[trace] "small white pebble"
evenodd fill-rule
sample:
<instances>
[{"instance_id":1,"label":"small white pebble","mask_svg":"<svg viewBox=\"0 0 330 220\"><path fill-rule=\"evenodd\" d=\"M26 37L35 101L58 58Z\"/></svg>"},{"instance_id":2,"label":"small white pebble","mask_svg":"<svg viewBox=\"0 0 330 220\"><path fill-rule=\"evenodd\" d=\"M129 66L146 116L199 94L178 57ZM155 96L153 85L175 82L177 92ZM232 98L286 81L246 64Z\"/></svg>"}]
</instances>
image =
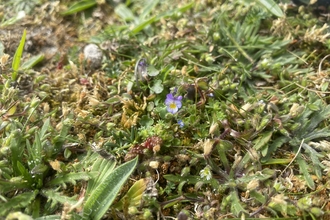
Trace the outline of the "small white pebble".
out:
<instances>
[{"instance_id":1,"label":"small white pebble","mask_svg":"<svg viewBox=\"0 0 330 220\"><path fill-rule=\"evenodd\" d=\"M17 15L16 19L19 20L25 17L26 15L27 14L23 11L19 11Z\"/></svg>"},{"instance_id":2,"label":"small white pebble","mask_svg":"<svg viewBox=\"0 0 330 220\"><path fill-rule=\"evenodd\" d=\"M159 165L159 162L157 161L150 161L149 164L150 167L154 169L158 169Z\"/></svg>"},{"instance_id":3,"label":"small white pebble","mask_svg":"<svg viewBox=\"0 0 330 220\"><path fill-rule=\"evenodd\" d=\"M102 59L103 55L101 50L97 45L93 44L89 44L85 46L84 51L84 55L86 62L87 60L87 66L88 64L91 68L96 69L100 67L101 67Z\"/></svg>"}]
</instances>

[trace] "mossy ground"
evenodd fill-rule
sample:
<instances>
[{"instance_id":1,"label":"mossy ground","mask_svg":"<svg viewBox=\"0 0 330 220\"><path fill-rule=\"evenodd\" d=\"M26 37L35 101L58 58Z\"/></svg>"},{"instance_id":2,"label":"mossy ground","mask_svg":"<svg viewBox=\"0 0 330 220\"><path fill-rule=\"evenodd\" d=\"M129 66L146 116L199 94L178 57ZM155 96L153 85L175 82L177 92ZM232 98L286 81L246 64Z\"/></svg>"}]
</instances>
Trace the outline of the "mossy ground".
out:
<instances>
[{"instance_id":1,"label":"mossy ground","mask_svg":"<svg viewBox=\"0 0 330 220\"><path fill-rule=\"evenodd\" d=\"M74 202L84 197L89 176L68 180L52 188L53 180L64 174L83 173L89 169L85 162L91 151L120 164L139 156L138 166L120 192L104 218L113 219L175 219L275 218L282 219L328 219L330 206L329 195L330 145L329 108L329 28L327 24L326 9L293 6L289 1L278 4L286 16L280 17L273 1L157 1L137 0L124 2L110 1L83 1L73 7L76 2L41 1L17 2L6 1L0 10L2 20L0 32L1 98L1 164L0 183L2 187L0 203L13 202L12 209L0 210L3 216L19 211L35 218L42 216L73 218L83 209L83 203L75 206ZM83 47L90 43L96 44L102 51L102 64L95 67L92 59L87 59ZM13 61L25 28L27 33L24 50L17 79L13 75ZM166 110L165 99L169 93L182 97L182 106L174 115ZM144 196L136 203L130 202L135 196L124 196L132 185L142 179L138 188L145 189L137 193ZM135 65L143 57L148 64L144 78L135 76L143 71ZM11 200L21 193L37 199L20 202ZM30 164L35 155L41 155L42 163ZM20 10L25 10L25 17L14 20ZM25 179L31 175L39 177L40 182ZM12 162L17 160L16 153L22 158L21 165ZM70 203L61 200L62 196L71 197ZM20 189L10 188L11 183ZM25 146L16 151L16 146ZM42 129L45 122L49 127Z\"/></svg>"}]
</instances>

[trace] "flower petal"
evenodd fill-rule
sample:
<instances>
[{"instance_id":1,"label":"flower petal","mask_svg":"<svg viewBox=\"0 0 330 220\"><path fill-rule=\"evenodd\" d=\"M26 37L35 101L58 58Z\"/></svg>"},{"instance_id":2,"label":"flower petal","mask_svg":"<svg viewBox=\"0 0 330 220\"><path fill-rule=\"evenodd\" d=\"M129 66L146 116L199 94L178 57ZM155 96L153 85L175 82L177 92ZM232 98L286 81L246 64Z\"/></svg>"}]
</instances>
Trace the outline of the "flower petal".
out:
<instances>
[{"instance_id":1,"label":"flower petal","mask_svg":"<svg viewBox=\"0 0 330 220\"><path fill-rule=\"evenodd\" d=\"M169 106L168 105L167 110L168 112L174 114L178 111L178 110L177 106L176 108L172 108Z\"/></svg>"},{"instance_id":2,"label":"flower petal","mask_svg":"<svg viewBox=\"0 0 330 220\"><path fill-rule=\"evenodd\" d=\"M166 105L170 105L174 100L174 98L172 94L167 94L167 99L166 97L165 103Z\"/></svg>"},{"instance_id":3,"label":"flower petal","mask_svg":"<svg viewBox=\"0 0 330 220\"><path fill-rule=\"evenodd\" d=\"M172 93L168 93L170 94L167 94L166 98L167 96L167 99L174 100L175 99Z\"/></svg>"},{"instance_id":4,"label":"flower petal","mask_svg":"<svg viewBox=\"0 0 330 220\"><path fill-rule=\"evenodd\" d=\"M182 103L179 101L175 101L175 103L177 107L177 108L181 108L182 107Z\"/></svg>"}]
</instances>

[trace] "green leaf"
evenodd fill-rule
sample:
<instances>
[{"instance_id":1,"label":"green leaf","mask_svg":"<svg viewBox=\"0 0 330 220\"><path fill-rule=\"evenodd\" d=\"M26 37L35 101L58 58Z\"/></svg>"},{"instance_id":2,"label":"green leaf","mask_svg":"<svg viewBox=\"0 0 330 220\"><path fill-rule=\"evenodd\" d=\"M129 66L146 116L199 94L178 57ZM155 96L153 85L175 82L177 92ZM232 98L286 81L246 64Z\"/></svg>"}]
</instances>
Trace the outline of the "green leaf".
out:
<instances>
[{"instance_id":1,"label":"green leaf","mask_svg":"<svg viewBox=\"0 0 330 220\"><path fill-rule=\"evenodd\" d=\"M22 37L20 41L20 43L15 53L12 64L13 73L12 74L12 80L16 81L18 77L18 70L20 65L21 59L23 52L25 43L26 35L26 29L24 29Z\"/></svg>"},{"instance_id":2,"label":"green leaf","mask_svg":"<svg viewBox=\"0 0 330 220\"><path fill-rule=\"evenodd\" d=\"M264 204L266 201L266 197L260 193L255 190L251 190L250 193L250 197L253 198L258 201L262 204Z\"/></svg>"},{"instance_id":3,"label":"green leaf","mask_svg":"<svg viewBox=\"0 0 330 220\"><path fill-rule=\"evenodd\" d=\"M32 181L32 177L28 170L24 167L20 161L17 161L17 167L20 173L20 175L24 176L24 178L27 182L28 180L28 183L32 184L33 180Z\"/></svg>"},{"instance_id":4,"label":"green leaf","mask_svg":"<svg viewBox=\"0 0 330 220\"><path fill-rule=\"evenodd\" d=\"M49 199L50 199L56 202L63 204L67 203L68 204L72 206L76 204L78 202L77 197L77 196L70 197L62 195L64 194L62 193L57 192L54 190L42 190L41 193Z\"/></svg>"},{"instance_id":5,"label":"green leaf","mask_svg":"<svg viewBox=\"0 0 330 220\"><path fill-rule=\"evenodd\" d=\"M231 202L231 207L230 209L232 213L236 216L241 216L242 213L247 213L246 210L245 210L240 202L240 200L238 196L236 191L232 191L230 194Z\"/></svg>"},{"instance_id":6,"label":"green leaf","mask_svg":"<svg viewBox=\"0 0 330 220\"><path fill-rule=\"evenodd\" d=\"M308 170L309 168L305 161L300 155L301 154L299 154L296 159L299 166L300 170L304 177L309 188L313 190L315 189L315 184Z\"/></svg>"},{"instance_id":7,"label":"green leaf","mask_svg":"<svg viewBox=\"0 0 330 220\"><path fill-rule=\"evenodd\" d=\"M146 27L152 23L157 21L158 20L156 16L154 16L149 19L143 22L142 22L139 24L134 28L133 29L131 32L134 36L135 35L141 31Z\"/></svg>"},{"instance_id":8,"label":"green leaf","mask_svg":"<svg viewBox=\"0 0 330 220\"><path fill-rule=\"evenodd\" d=\"M267 152L266 158L261 160L263 161L261 162L267 162L267 160L273 153L274 152L285 143L289 141L289 138L285 136L281 136L279 137L274 140L273 141L269 146L270 147L266 148ZM264 156L264 153L263 154Z\"/></svg>"},{"instance_id":9,"label":"green leaf","mask_svg":"<svg viewBox=\"0 0 330 220\"><path fill-rule=\"evenodd\" d=\"M254 147L255 150L259 150L263 147L267 145L268 145L269 142L272 136L273 131L268 131L266 132L265 132L257 139L255 144Z\"/></svg>"},{"instance_id":10,"label":"green leaf","mask_svg":"<svg viewBox=\"0 0 330 220\"><path fill-rule=\"evenodd\" d=\"M97 172L92 172L88 173L84 172L80 172L76 173L72 173L60 174L54 179L48 183L50 187L51 186L54 186L66 183L75 183L76 180L84 180L86 181L94 177Z\"/></svg>"},{"instance_id":11,"label":"green leaf","mask_svg":"<svg viewBox=\"0 0 330 220\"><path fill-rule=\"evenodd\" d=\"M153 65L149 65L147 69L147 72L149 76L157 76L158 75L160 71L156 69Z\"/></svg>"},{"instance_id":12,"label":"green leaf","mask_svg":"<svg viewBox=\"0 0 330 220\"><path fill-rule=\"evenodd\" d=\"M65 11L62 13L61 14L65 16L73 14L90 8L96 5L98 3L94 0L83 0L81 1L76 3L71 6Z\"/></svg>"},{"instance_id":13,"label":"green leaf","mask_svg":"<svg viewBox=\"0 0 330 220\"><path fill-rule=\"evenodd\" d=\"M277 3L272 0L257 0L257 2L258 2L265 8L273 14L278 17L284 17L284 14L281 9L278 5Z\"/></svg>"},{"instance_id":14,"label":"green leaf","mask_svg":"<svg viewBox=\"0 0 330 220\"><path fill-rule=\"evenodd\" d=\"M40 134L40 138L43 139L43 138L46 134L46 133L48 130L50 126L50 120L49 118L45 120L41 129Z\"/></svg>"},{"instance_id":15,"label":"green leaf","mask_svg":"<svg viewBox=\"0 0 330 220\"><path fill-rule=\"evenodd\" d=\"M188 176L182 177L184 176L170 174L166 174L165 176L164 174L164 178L169 181L173 182L178 183L185 181L187 181L187 183L191 184L195 184L200 181L201 181L201 180L200 176Z\"/></svg>"},{"instance_id":16,"label":"green leaf","mask_svg":"<svg viewBox=\"0 0 330 220\"><path fill-rule=\"evenodd\" d=\"M7 202L1 203L0 214L0 216L6 216L11 210L19 208L23 208L27 206L34 200L38 193L38 190L36 190L32 192L24 192L8 200Z\"/></svg>"},{"instance_id":17,"label":"green leaf","mask_svg":"<svg viewBox=\"0 0 330 220\"><path fill-rule=\"evenodd\" d=\"M133 206L137 206L140 204L142 197L147 185L148 181L147 179L140 179L133 184L126 194L119 202L114 205L114 208L121 210L123 209L124 204L128 206L128 207Z\"/></svg>"},{"instance_id":18,"label":"green leaf","mask_svg":"<svg viewBox=\"0 0 330 220\"><path fill-rule=\"evenodd\" d=\"M0 179L0 193L6 193L10 191L24 189L26 189L30 187L30 184L22 178L14 178L16 179L12 179L9 181L4 180Z\"/></svg>"},{"instance_id":19,"label":"green leaf","mask_svg":"<svg viewBox=\"0 0 330 220\"><path fill-rule=\"evenodd\" d=\"M71 124L70 119L72 119L73 115L71 114L64 120L62 120L63 125L59 135L55 136L52 140L54 146L54 150L53 154L54 154L61 151L62 149L62 147L66 140L66 137L71 127Z\"/></svg>"},{"instance_id":20,"label":"green leaf","mask_svg":"<svg viewBox=\"0 0 330 220\"><path fill-rule=\"evenodd\" d=\"M139 17L140 19L144 19L146 17L154 10L156 6L159 2L159 0L147 0L149 1L145 1L144 6L142 10L142 12L140 16Z\"/></svg>"},{"instance_id":21,"label":"green leaf","mask_svg":"<svg viewBox=\"0 0 330 220\"><path fill-rule=\"evenodd\" d=\"M32 57L28 60L22 64L21 69L30 69L37 64L41 62L44 58L44 54L40 54Z\"/></svg>"},{"instance_id":22,"label":"green leaf","mask_svg":"<svg viewBox=\"0 0 330 220\"><path fill-rule=\"evenodd\" d=\"M59 215L46 215L48 216L44 216L37 218L33 219L35 220L60 220L61 218L61 216ZM75 219L74 217L73 219Z\"/></svg>"},{"instance_id":23,"label":"green leaf","mask_svg":"<svg viewBox=\"0 0 330 220\"><path fill-rule=\"evenodd\" d=\"M308 132L312 132L319 124L321 122L326 119L330 117L330 105L324 106L323 107L320 103L320 107L323 109L320 111L314 112L311 116L310 122L307 127L306 130ZM320 100L319 100L320 102L322 101Z\"/></svg>"},{"instance_id":24,"label":"green leaf","mask_svg":"<svg viewBox=\"0 0 330 220\"><path fill-rule=\"evenodd\" d=\"M243 182L248 183L253 180L257 179L261 181L264 181L270 178L274 175L275 175L276 171L275 171L271 169L265 168L260 173L260 171L253 175L246 175L240 178L239 179L240 182Z\"/></svg>"},{"instance_id":25,"label":"green leaf","mask_svg":"<svg viewBox=\"0 0 330 220\"><path fill-rule=\"evenodd\" d=\"M105 214L116 197L122 186L134 170L137 164L138 158L137 156L136 158L119 166L108 175L96 182L92 183L95 187L92 189L90 194L85 193L88 197L84 205L83 214L83 219L92 219L97 220L102 218L104 214ZM101 175L103 171L104 172L108 172L101 169Z\"/></svg>"},{"instance_id":26,"label":"green leaf","mask_svg":"<svg viewBox=\"0 0 330 220\"><path fill-rule=\"evenodd\" d=\"M153 119L146 115L144 115L140 118L142 119L138 122L142 125L140 126L148 127L153 125L154 121Z\"/></svg>"},{"instance_id":27,"label":"green leaf","mask_svg":"<svg viewBox=\"0 0 330 220\"><path fill-rule=\"evenodd\" d=\"M321 168L325 168L323 164L320 162L319 158L322 158L323 156L323 155L319 153L307 144L305 144L304 142L303 147L309 155L311 159L313 164L312 168L317 177L321 180L322 178L322 172Z\"/></svg>"},{"instance_id":28,"label":"green leaf","mask_svg":"<svg viewBox=\"0 0 330 220\"><path fill-rule=\"evenodd\" d=\"M227 151L228 153L228 150L233 148L233 144L229 141L224 140L220 140L220 143L216 145L216 148L218 152L220 160L222 163L226 171L230 170L230 164L226 154Z\"/></svg>"},{"instance_id":29,"label":"green leaf","mask_svg":"<svg viewBox=\"0 0 330 220\"><path fill-rule=\"evenodd\" d=\"M6 218L6 220L33 220L33 218L31 216L24 214L21 212L11 212Z\"/></svg>"},{"instance_id":30,"label":"green leaf","mask_svg":"<svg viewBox=\"0 0 330 220\"><path fill-rule=\"evenodd\" d=\"M126 21L131 21L136 19L136 18L130 9L126 7L127 6L123 4L119 4L115 9L115 13L121 18Z\"/></svg>"},{"instance_id":31,"label":"green leaf","mask_svg":"<svg viewBox=\"0 0 330 220\"><path fill-rule=\"evenodd\" d=\"M86 190L86 194L88 194L92 193L92 190L96 188L97 188L98 184L99 184L104 181L105 178L110 175L115 167L116 163L114 160L105 160L104 158L98 157L97 159L94 163L91 172L97 172L101 173L95 178L91 178L93 179L89 180L88 185ZM95 156L97 155L98 156L98 154L94 154Z\"/></svg>"},{"instance_id":32,"label":"green leaf","mask_svg":"<svg viewBox=\"0 0 330 220\"><path fill-rule=\"evenodd\" d=\"M157 94L159 94L164 90L164 86L163 85L162 80L156 80L153 85L150 89Z\"/></svg>"},{"instance_id":33,"label":"green leaf","mask_svg":"<svg viewBox=\"0 0 330 220\"><path fill-rule=\"evenodd\" d=\"M291 159L284 159L278 158L274 159L273 158L263 161L262 162L261 160L262 164L266 165L281 164L286 165L284 164L289 164L291 161Z\"/></svg>"},{"instance_id":34,"label":"green leaf","mask_svg":"<svg viewBox=\"0 0 330 220\"><path fill-rule=\"evenodd\" d=\"M315 111L319 111L320 109L321 108L317 105L313 103L309 103L308 105L307 103L307 106L310 110Z\"/></svg>"}]
</instances>

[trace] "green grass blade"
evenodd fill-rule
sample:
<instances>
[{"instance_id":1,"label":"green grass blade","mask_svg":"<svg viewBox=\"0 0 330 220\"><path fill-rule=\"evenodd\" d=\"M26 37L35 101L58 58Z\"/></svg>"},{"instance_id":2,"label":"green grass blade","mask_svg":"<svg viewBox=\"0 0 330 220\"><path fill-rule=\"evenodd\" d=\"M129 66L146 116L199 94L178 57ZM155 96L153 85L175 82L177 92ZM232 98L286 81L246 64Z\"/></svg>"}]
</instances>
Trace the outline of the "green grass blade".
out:
<instances>
[{"instance_id":1,"label":"green grass blade","mask_svg":"<svg viewBox=\"0 0 330 220\"><path fill-rule=\"evenodd\" d=\"M143 19L149 15L155 8L155 7L159 2L159 0L148 0L150 1L146 1L145 6L143 7L141 15L139 17Z\"/></svg>"},{"instance_id":2,"label":"green grass blade","mask_svg":"<svg viewBox=\"0 0 330 220\"><path fill-rule=\"evenodd\" d=\"M81 1L76 3L69 7L70 8L62 13L61 14L65 16L67 15L71 15L76 13L90 8L96 5L98 3L94 0L83 0Z\"/></svg>"},{"instance_id":3,"label":"green grass blade","mask_svg":"<svg viewBox=\"0 0 330 220\"><path fill-rule=\"evenodd\" d=\"M18 71L20 64L20 63L24 48L26 36L26 30L24 30L23 33L22 37L20 41L20 43L15 53L12 64L13 73L12 74L12 80L16 81L18 76Z\"/></svg>"},{"instance_id":4,"label":"green grass blade","mask_svg":"<svg viewBox=\"0 0 330 220\"><path fill-rule=\"evenodd\" d=\"M50 126L50 120L49 118L45 120L40 132L40 137L42 141L43 137L47 134L46 133L48 130Z\"/></svg>"},{"instance_id":5,"label":"green grass blade","mask_svg":"<svg viewBox=\"0 0 330 220\"><path fill-rule=\"evenodd\" d=\"M33 219L36 220L60 220L61 218L61 216L59 215L47 215L49 216L44 216L37 218Z\"/></svg>"},{"instance_id":6,"label":"green grass blade","mask_svg":"<svg viewBox=\"0 0 330 220\"><path fill-rule=\"evenodd\" d=\"M122 186L126 181L130 175L134 170L137 164L138 158L136 158L118 167L112 172L104 179L96 184L96 187L92 191L87 200L84 206L83 215L83 219L92 219L96 220L101 219L108 209L116 197Z\"/></svg>"},{"instance_id":7,"label":"green grass blade","mask_svg":"<svg viewBox=\"0 0 330 220\"><path fill-rule=\"evenodd\" d=\"M44 54L40 54L32 57L28 60L22 64L21 68L25 70L26 69L30 69L34 66L42 61L43 61L44 57L45 57Z\"/></svg>"},{"instance_id":8,"label":"green grass blade","mask_svg":"<svg viewBox=\"0 0 330 220\"><path fill-rule=\"evenodd\" d=\"M132 21L137 19L134 15L132 11L125 5L123 4L119 4L115 9L115 13L121 18L125 21Z\"/></svg>"},{"instance_id":9,"label":"green grass blade","mask_svg":"<svg viewBox=\"0 0 330 220\"><path fill-rule=\"evenodd\" d=\"M137 25L137 26L130 32L134 35L140 32L141 31L147 26L151 24L156 21L157 21L157 17L155 16L154 16L149 19Z\"/></svg>"}]
</instances>

